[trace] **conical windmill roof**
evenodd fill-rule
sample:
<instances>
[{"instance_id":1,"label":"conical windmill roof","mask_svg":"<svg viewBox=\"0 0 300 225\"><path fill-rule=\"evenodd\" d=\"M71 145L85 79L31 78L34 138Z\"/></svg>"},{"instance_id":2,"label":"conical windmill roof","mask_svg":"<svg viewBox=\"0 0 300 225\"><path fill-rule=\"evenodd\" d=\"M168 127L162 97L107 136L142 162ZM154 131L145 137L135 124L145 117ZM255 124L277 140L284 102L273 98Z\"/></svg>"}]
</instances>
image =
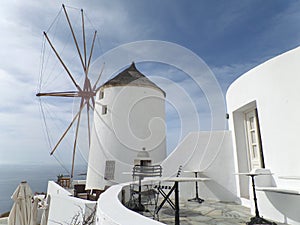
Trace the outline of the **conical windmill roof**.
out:
<instances>
[{"instance_id":1,"label":"conical windmill roof","mask_svg":"<svg viewBox=\"0 0 300 225\"><path fill-rule=\"evenodd\" d=\"M101 88L117 86L136 86L149 87L154 88L163 92L164 96L166 95L164 91L153 82L149 80L146 76L139 71L137 69L134 62L129 67L121 72L113 78L104 83Z\"/></svg>"}]
</instances>

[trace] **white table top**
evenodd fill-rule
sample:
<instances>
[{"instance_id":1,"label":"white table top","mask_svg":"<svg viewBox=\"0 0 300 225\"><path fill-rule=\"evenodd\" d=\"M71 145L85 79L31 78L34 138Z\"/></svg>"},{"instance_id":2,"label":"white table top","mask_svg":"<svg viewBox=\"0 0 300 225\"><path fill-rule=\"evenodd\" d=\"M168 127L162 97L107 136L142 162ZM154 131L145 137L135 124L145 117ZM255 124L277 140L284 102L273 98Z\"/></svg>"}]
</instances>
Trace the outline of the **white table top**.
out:
<instances>
[{"instance_id":1,"label":"white table top","mask_svg":"<svg viewBox=\"0 0 300 225\"><path fill-rule=\"evenodd\" d=\"M235 173L235 175L241 175L252 176L267 175L272 175L272 173L262 173L264 172L260 173L259 172L257 173L249 172L246 172L242 173Z\"/></svg>"},{"instance_id":2,"label":"white table top","mask_svg":"<svg viewBox=\"0 0 300 225\"><path fill-rule=\"evenodd\" d=\"M182 172L189 173L201 173L205 171L202 170L186 170Z\"/></svg>"},{"instance_id":3,"label":"white table top","mask_svg":"<svg viewBox=\"0 0 300 225\"><path fill-rule=\"evenodd\" d=\"M122 172L122 174L127 175L132 175L134 173L132 172Z\"/></svg>"},{"instance_id":4,"label":"white table top","mask_svg":"<svg viewBox=\"0 0 300 225\"><path fill-rule=\"evenodd\" d=\"M300 176L280 176L277 178L282 179L287 179L300 180Z\"/></svg>"},{"instance_id":5,"label":"white table top","mask_svg":"<svg viewBox=\"0 0 300 225\"><path fill-rule=\"evenodd\" d=\"M196 177L198 178L192 177L157 177L155 178L148 178L145 180L150 181L157 181L174 182L188 182L203 181L207 181L211 180L211 178L201 177Z\"/></svg>"}]
</instances>

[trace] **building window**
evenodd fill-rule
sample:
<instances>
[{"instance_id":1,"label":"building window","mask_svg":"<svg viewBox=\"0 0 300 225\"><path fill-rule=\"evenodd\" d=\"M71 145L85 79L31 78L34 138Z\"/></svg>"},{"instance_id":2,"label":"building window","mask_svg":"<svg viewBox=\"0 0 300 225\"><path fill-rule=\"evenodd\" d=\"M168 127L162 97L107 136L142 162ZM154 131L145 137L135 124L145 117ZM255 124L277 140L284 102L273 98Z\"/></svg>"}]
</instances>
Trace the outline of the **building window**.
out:
<instances>
[{"instance_id":1,"label":"building window","mask_svg":"<svg viewBox=\"0 0 300 225\"><path fill-rule=\"evenodd\" d=\"M107 113L107 105L103 105L102 108L102 115L108 114Z\"/></svg>"},{"instance_id":2,"label":"building window","mask_svg":"<svg viewBox=\"0 0 300 225\"><path fill-rule=\"evenodd\" d=\"M259 125L259 123L257 109L253 109L251 110L246 112L245 115L247 137L248 147L248 152L250 159L250 164L251 168L250 169L260 168L264 168L264 163L262 147L261 140Z\"/></svg>"},{"instance_id":3,"label":"building window","mask_svg":"<svg viewBox=\"0 0 300 225\"><path fill-rule=\"evenodd\" d=\"M99 93L99 100L103 99L104 97L104 91L102 89Z\"/></svg>"}]
</instances>

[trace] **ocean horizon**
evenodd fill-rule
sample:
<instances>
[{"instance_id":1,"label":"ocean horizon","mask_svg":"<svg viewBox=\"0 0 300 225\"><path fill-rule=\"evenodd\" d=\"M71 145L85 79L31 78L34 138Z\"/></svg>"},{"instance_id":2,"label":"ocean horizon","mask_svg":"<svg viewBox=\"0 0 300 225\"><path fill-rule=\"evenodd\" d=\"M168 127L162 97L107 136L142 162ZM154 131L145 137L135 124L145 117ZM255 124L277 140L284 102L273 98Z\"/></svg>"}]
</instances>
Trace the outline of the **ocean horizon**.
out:
<instances>
[{"instance_id":1,"label":"ocean horizon","mask_svg":"<svg viewBox=\"0 0 300 225\"><path fill-rule=\"evenodd\" d=\"M59 174L63 174L66 175L67 173L61 166L52 164L50 165L30 165L2 164L0 167L0 214L10 211L13 204L11 197L14 192L19 184L23 181L27 181L33 193L38 192L38 193L47 192L47 187L49 179L50 180L56 181ZM80 166L76 166L74 174L74 179L85 179L85 176L81 176L79 175L86 172L86 166L78 165Z\"/></svg>"}]
</instances>

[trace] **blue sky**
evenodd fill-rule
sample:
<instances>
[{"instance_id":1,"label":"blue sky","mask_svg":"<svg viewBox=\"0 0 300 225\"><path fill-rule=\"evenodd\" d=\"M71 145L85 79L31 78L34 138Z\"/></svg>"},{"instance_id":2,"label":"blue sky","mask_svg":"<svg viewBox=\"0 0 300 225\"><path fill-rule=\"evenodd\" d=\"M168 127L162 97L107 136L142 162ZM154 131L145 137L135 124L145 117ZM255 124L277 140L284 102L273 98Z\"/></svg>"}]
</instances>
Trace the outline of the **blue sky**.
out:
<instances>
[{"instance_id":1,"label":"blue sky","mask_svg":"<svg viewBox=\"0 0 300 225\"><path fill-rule=\"evenodd\" d=\"M38 84L41 52L43 37L42 32L48 28L61 8L61 3L76 8L83 8L99 34L102 54L127 43L146 40L156 40L174 43L187 48L200 57L211 69L220 85L224 95L229 85L242 74L259 64L273 57L296 47L300 44L300 1L290 0L194 0L187 1L171 0L147 0L82 1L76 0L63 2L54 0L49 1L21 0L11 1L5 0L0 3L0 26L1 30L0 41L0 87L1 96L0 101L0 163L26 163L30 164L57 163L49 154L50 149L44 134L38 100L35 96ZM137 66L144 74L165 74L165 78L169 79L172 74L177 74L170 79L186 90L190 90L189 94L197 107L206 104L202 94L193 85L191 80L187 79L185 74L175 68L164 65L156 66L150 63L141 63ZM170 112L168 120L169 149L173 149L184 133L194 129L193 120L184 119L170 107L166 110ZM70 118L66 114L58 120L63 131L65 125ZM182 119L188 128L182 132L179 119ZM185 108L184 103L179 102L176 109ZM61 113L64 101L57 108ZM200 123L205 124L205 117L201 117ZM64 154L60 149L60 157L64 158ZM202 109L197 109L200 114Z\"/></svg>"}]
</instances>

